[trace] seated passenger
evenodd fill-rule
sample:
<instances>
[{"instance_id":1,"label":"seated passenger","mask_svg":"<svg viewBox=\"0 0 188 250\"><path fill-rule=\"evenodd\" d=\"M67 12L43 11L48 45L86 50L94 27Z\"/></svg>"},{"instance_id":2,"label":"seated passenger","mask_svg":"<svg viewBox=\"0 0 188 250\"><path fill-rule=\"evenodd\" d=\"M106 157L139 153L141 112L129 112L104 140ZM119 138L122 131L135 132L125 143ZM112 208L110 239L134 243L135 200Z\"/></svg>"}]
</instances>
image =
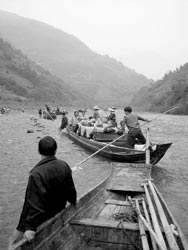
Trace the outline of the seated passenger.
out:
<instances>
[{"instance_id":1,"label":"seated passenger","mask_svg":"<svg viewBox=\"0 0 188 250\"><path fill-rule=\"evenodd\" d=\"M103 127L103 123L101 119L99 118L101 117L97 118L94 126L97 127Z\"/></svg>"},{"instance_id":2,"label":"seated passenger","mask_svg":"<svg viewBox=\"0 0 188 250\"><path fill-rule=\"evenodd\" d=\"M78 127L79 120L80 122L79 116L79 112L78 111L74 111L74 114L72 118L71 119L71 124L73 129L73 133L74 131L76 133L78 129L79 125Z\"/></svg>"},{"instance_id":3,"label":"seated passenger","mask_svg":"<svg viewBox=\"0 0 188 250\"><path fill-rule=\"evenodd\" d=\"M101 121L101 123L103 123L107 121L105 115L104 111L97 106L94 106L93 108L94 110L93 117L95 120L100 119Z\"/></svg>"},{"instance_id":4,"label":"seated passenger","mask_svg":"<svg viewBox=\"0 0 188 250\"><path fill-rule=\"evenodd\" d=\"M93 118L93 116L89 116L88 121L88 125L89 127L93 127L95 122L95 120ZM92 121L94 120L94 122Z\"/></svg>"},{"instance_id":5,"label":"seated passenger","mask_svg":"<svg viewBox=\"0 0 188 250\"><path fill-rule=\"evenodd\" d=\"M93 117L96 121L97 119L97 118L101 117L99 115L99 110L100 110L98 106L94 106L93 109L94 110Z\"/></svg>"},{"instance_id":6,"label":"seated passenger","mask_svg":"<svg viewBox=\"0 0 188 250\"><path fill-rule=\"evenodd\" d=\"M117 127L117 123L116 119L115 108L112 108L112 107L108 109L110 112L110 113L107 117L107 123L111 124L112 127Z\"/></svg>"}]
</instances>

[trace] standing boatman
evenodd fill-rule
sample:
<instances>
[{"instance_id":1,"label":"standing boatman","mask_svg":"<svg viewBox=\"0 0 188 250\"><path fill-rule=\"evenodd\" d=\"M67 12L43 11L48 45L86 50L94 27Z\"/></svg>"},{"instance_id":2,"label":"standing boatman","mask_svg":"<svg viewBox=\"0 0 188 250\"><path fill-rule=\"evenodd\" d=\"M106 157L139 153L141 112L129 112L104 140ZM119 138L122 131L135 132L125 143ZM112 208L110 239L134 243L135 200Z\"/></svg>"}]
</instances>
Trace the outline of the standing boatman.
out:
<instances>
[{"instance_id":1,"label":"standing boatman","mask_svg":"<svg viewBox=\"0 0 188 250\"><path fill-rule=\"evenodd\" d=\"M134 147L136 140L137 139L141 144L145 144L146 142L146 140L140 128L140 124L139 124L138 120L141 120L146 122L150 122L149 120L137 115L137 114L132 113L132 108L129 106L128 106L124 108L125 115L123 120L122 123L122 124L127 126L128 130L129 130L128 133L127 141L128 147L133 148L135 148Z\"/></svg>"},{"instance_id":2,"label":"standing boatman","mask_svg":"<svg viewBox=\"0 0 188 250\"><path fill-rule=\"evenodd\" d=\"M72 176L72 171L68 164L64 161L56 158L57 142L50 136L46 136L39 141L38 146L38 151L41 156L41 159L30 172L30 173L26 190L24 203L20 217L19 222L10 240L9 245L9 249L18 241L23 237L30 241L34 238L37 227L47 220L51 218L56 214L61 211L66 207L67 202L76 205L77 194Z\"/></svg>"}]
</instances>

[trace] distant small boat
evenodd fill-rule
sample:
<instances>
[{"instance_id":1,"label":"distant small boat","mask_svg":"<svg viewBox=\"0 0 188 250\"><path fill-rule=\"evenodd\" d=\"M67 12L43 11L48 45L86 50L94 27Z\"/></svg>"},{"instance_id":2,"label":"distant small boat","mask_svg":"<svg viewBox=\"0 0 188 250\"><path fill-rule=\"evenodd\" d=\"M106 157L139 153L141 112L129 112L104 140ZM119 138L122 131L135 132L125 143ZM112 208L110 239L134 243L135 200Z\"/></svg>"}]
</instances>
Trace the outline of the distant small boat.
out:
<instances>
[{"instance_id":1,"label":"distant small boat","mask_svg":"<svg viewBox=\"0 0 188 250\"><path fill-rule=\"evenodd\" d=\"M56 113L51 113L44 111L43 112L43 118L46 119L51 120L55 120L57 117Z\"/></svg>"},{"instance_id":2,"label":"distant small boat","mask_svg":"<svg viewBox=\"0 0 188 250\"><path fill-rule=\"evenodd\" d=\"M35 238L31 243L27 243L25 239L22 240L15 245L12 250L99 250L115 249L120 250L124 250L147 249L152 250L156 249L181 250L188 250L188 245L181 229L173 217L160 193L155 186L148 178L150 178L151 165L146 165L140 164L136 165L116 163L113 173L78 200L76 208L71 205L51 219L44 223L38 228ZM158 248L161 244L163 248Z\"/></svg>"},{"instance_id":3,"label":"distant small boat","mask_svg":"<svg viewBox=\"0 0 188 250\"><path fill-rule=\"evenodd\" d=\"M115 143L113 143L117 145L111 145L105 148L98 153L98 155L100 155L113 161L129 163L145 163L146 161L146 156L145 151L138 150L125 147L125 140L126 139L122 140L123 139L119 140ZM93 138L95 139L89 139L85 137L81 136L74 132L72 130L70 127L67 127L68 137L75 142L80 145L84 148L93 152L95 152L100 149L106 145L105 143L109 143L118 137L120 135L114 134L110 135L110 137L107 133L106 136L102 133L97 133L99 134ZM168 149L171 145L173 143L168 143L164 144L156 144L150 152L150 163L154 165L155 164L163 157Z\"/></svg>"}]
</instances>

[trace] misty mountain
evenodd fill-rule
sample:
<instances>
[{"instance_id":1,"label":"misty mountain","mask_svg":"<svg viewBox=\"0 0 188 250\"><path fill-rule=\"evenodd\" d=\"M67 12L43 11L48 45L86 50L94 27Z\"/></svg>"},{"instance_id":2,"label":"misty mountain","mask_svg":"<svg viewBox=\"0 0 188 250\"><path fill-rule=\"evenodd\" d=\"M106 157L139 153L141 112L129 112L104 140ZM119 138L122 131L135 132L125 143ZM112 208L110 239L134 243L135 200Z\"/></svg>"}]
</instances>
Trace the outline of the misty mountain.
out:
<instances>
[{"instance_id":1,"label":"misty mountain","mask_svg":"<svg viewBox=\"0 0 188 250\"><path fill-rule=\"evenodd\" d=\"M145 110L152 111L163 112L175 106L179 107L172 112L178 114L188 114L188 63L187 63L173 71L171 71L164 75L164 76L161 80L157 81L149 87L145 87L141 89L135 95L132 101L136 106Z\"/></svg>"},{"instance_id":2,"label":"misty mountain","mask_svg":"<svg viewBox=\"0 0 188 250\"><path fill-rule=\"evenodd\" d=\"M128 103L135 89L139 89L144 86L148 86L152 81L130 69L126 67L120 62L106 55L100 55L94 52L85 45L84 43L74 36L41 22L21 17L17 15L1 11L0 12L0 36L10 42L17 48L23 51L27 56L40 65L59 77L60 77L74 89L94 103L111 103L123 104Z\"/></svg>"},{"instance_id":3,"label":"misty mountain","mask_svg":"<svg viewBox=\"0 0 188 250\"><path fill-rule=\"evenodd\" d=\"M81 98L77 92L72 90L60 79L52 75L46 70L39 66L29 59L19 50L14 49L9 43L0 38L0 102L8 104L16 103L20 103L31 106L39 105L39 104L44 102L49 103L59 104L65 106L69 104L76 104Z\"/></svg>"}]
</instances>

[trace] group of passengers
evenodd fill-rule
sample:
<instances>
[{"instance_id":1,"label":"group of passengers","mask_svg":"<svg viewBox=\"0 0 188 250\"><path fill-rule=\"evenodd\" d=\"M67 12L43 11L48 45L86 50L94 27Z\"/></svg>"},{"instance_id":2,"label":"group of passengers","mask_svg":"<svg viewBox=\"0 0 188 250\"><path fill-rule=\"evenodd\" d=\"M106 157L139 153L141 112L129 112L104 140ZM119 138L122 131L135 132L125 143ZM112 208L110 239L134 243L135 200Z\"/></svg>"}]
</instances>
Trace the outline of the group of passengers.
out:
<instances>
[{"instance_id":1,"label":"group of passengers","mask_svg":"<svg viewBox=\"0 0 188 250\"><path fill-rule=\"evenodd\" d=\"M130 148L133 148L137 139L141 144L145 144L146 141L144 136L140 128L140 126L138 120L143 120L141 121L149 122L149 120L141 117L133 113L132 112L132 108L128 106L124 108L125 115L119 125L117 127L116 110L113 106L108 109L109 113L106 117L104 111L102 110L97 106L93 107L93 111L94 109L93 115L88 118L88 119L83 116L80 116L79 111L75 111L71 123L73 127L73 131L78 133L79 135L82 127L85 126L90 127L94 127L94 128L90 134L91 139L93 134L93 133L97 131L102 132L115 132L119 134L123 134L125 131L125 126L127 127L128 131L128 133L127 142ZM100 131L99 127L100 128L101 126L102 130Z\"/></svg>"},{"instance_id":2,"label":"group of passengers","mask_svg":"<svg viewBox=\"0 0 188 250\"><path fill-rule=\"evenodd\" d=\"M116 109L115 107L111 107L107 110L109 110L109 114L107 116L104 111L97 106L94 106L93 109L93 114L87 118L80 112L79 111L79 110L74 112L74 115L71 120L71 123L73 127L74 132L78 132L79 135L82 126L88 127L92 127L96 128L93 130L97 131L97 130L101 131L102 130L98 128L103 128L102 131L105 132L117 132L118 129L117 128Z\"/></svg>"}]
</instances>

